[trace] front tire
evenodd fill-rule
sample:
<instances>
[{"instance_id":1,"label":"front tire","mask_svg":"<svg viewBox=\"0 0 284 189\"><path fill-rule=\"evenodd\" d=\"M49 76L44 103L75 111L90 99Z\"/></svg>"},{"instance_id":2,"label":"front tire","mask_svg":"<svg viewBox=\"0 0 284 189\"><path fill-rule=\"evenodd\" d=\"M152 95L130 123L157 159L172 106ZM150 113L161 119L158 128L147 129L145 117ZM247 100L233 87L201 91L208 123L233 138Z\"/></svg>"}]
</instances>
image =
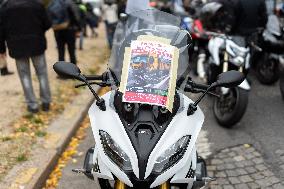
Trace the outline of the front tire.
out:
<instances>
[{"instance_id":1,"label":"front tire","mask_svg":"<svg viewBox=\"0 0 284 189\"><path fill-rule=\"evenodd\" d=\"M282 97L283 101L284 99L284 77L282 78L280 78L280 90Z\"/></svg>"},{"instance_id":2,"label":"front tire","mask_svg":"<svg viewBox=\"0 0 284 189\"><path fill-rule=\"evenodd\" d=\"M245 90L238 87L237 87L229 89L228 94L222 95L221 98L215 98L214 101L213 112L214 110L214 115L218 123L222 126L228 128L232 128L236 123L240 121L244 114L246 110L248 102L248 91Z\"/></svg>"},{"instance_id":3,"label":"front tire","mask_svg":"<svg viewBox=\"0 0 284 189\"><path fill-rule=\"evenodd\" d=\"M256 76L260 83L267 85L270 85L274 83L279 80L278 71L278 63L276 59L271 58L267 57L270 55L266 54L265 54L262 59L260 59L256 66Z\"/></svg>"},{"instance_id":4,"label":"front tire","mask_svg":"<svg viewBox=\"0 0 284 189\"><path fill-rule=\"evenodd\" d=\"M280 90L282 97L283 101L284 99L284 63L282 63L282 60L279 65L279 69L280 83Z\"/></svg>"},{"instance_id":5,"label":"front tire","mask_svg":"<svg viewBox=\"0 0 284 189\"><path fill-rule=\"evenodd\" d=\"M104 179L98 178L99 186L100 184L101 189L113 189L113 188L110 184L108 180Z\"/></svg>"}]
</instances>

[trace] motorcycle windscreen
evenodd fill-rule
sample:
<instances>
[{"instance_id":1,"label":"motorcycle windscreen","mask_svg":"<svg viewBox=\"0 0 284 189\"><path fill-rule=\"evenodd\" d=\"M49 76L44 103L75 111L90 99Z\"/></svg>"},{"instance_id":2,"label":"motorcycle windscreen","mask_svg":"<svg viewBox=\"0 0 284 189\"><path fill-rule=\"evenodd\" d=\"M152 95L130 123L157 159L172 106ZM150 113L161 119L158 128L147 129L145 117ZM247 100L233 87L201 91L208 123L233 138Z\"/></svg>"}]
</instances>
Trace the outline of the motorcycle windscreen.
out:
<instances>
[{"instance_id":1,"label":"motorcycle windscreen","mask_svg":"<svg viewBox=\"0 0 284 189\"><path fill-rule=\"evenodd\" d=\"M180 28L180 18L174 16L170 14L154 9L150 9L132 13L128 16L127 20L119 22L114 36L113 47L108 67L112 79L112 86L115 88L124 85L123 70L125 67L125 60L129 58L128 74L135 78L133 84L143 82L143 86L150 86L153 88L158 87L166 89L171 87L165 83L168 78L164 77L166 72L176 68L175 81L178 88L182 89L184 85L183 84L190 71L190 67L188 61L188 50L191 38L187 31ZM174 67L174 58L171 57L174 53L178 54ZM126 56L129 49L132 49L130 57Z\"/></svg>"}]
</instances>

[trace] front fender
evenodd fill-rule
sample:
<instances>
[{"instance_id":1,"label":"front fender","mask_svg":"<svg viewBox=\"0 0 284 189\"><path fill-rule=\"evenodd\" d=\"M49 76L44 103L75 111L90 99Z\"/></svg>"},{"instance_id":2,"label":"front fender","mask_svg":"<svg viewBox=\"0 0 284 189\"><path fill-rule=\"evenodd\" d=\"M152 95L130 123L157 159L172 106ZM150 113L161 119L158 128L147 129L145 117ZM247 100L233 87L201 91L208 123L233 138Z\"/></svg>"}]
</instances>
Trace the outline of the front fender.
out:
<instances>
[{"instance_id":1,"label":"front fender","mask_svg":"<svg viewBox=\"0 0 284 189\"><path fill-rule=\"evenodd\" d=\"M247 80L246 78L239 86L241 88L245 90L250 90L251 89L250 85Z\"/></svg>"}]
</instances>

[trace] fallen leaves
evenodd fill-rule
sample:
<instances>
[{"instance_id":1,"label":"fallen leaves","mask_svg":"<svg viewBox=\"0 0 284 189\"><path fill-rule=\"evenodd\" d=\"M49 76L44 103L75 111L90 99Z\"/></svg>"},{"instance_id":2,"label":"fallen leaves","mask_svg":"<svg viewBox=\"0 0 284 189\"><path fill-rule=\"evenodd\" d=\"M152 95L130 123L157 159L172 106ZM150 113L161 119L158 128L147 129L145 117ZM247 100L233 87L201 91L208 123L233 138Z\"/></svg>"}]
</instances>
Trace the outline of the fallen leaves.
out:
<instances>
[{"instance_id":1,"label":"fallen leaves","mask_svg":"<svg viewBox=\"0 0 284 189\"><path fill-rule=\"evenodd\" d=\"M44 188L42 189L55 189L57 186L59 181L62 176L62 169L65 167L69 160L72 160L73 163L76 163L77 161L74 157L74 155L81 154L77 152L78 144L79 146L80 141L84 139L86 135L86 129L89 127L90 123L88 118L85 118L79 129L71 140L68 146L59 159L57 165L53 171L50 175L48 180L47 180Z\"/></svg>"},{"instance_id":2,"label":"fallen leaves","mask_svg":"<svg viewBox=\"0 0 284 189\"><path fill-rule=\"evenodd\" d=\"M77 163L77 159L74 158L75 154L77 156L81 156L85 153L81 152L78 152L77 149L81 141L85 138L86 134L86 129L90 126L90 122L88 118L85 118L75 135L71 140L68 146L59 159L57 165L51 174L46 182L45 187L42 189L55 189L58 185L58 183L62 176L62 170L71 159L73 163ZM109 88L103 88L99 91L99 95L103 95L104 94L110 90Z\"/></svg>"},{"instance_id":3,"label":"fallen leaves","mask_svg":"<svg viewBox=\"0 0 284 189\"><path fill-rule=\"evenodd\" d=\"M0 150L0 181L7 171L17 163L20 163L28 160L31 151L38 137L43 137L47 136L46 129L51 121L60 113L64 110L65 105L71 101L73 96L77 95L79 93L74 87L74 81L60 81L58 84L58 89L53 95L53 102L51 105L51 112L40 112L37 114L32 114L28 113L24 115L13 123L10 127L12 128L12 132L5 135L0 133L0 143L1 141Z\"/></svg>"},{"instance_id":4,"label":"fallen leaves","mask_svg":"<svg viewBox=\"0 0 284 189\"><path fill-rule=\"evenodd\" d=\"M46 131L51 121L64 111L65 104L66 105L82 90L74 88L75 82L71 80L56 80L56 82L50 82L53 84L52 97L52 102L50 107L51 111L49 112L40 112L37 114L33 114L27 113L13 122L8 128L8 132L2 133L0 132L0 181L15 164L28 160L30 153L32 149L37 147L42 144L37 144L36 142L38 138L42 138L39 140L46 140L47 135ZM98 52L96 48L88 51L84 51L85 57L84 61L90 61L91 63L86 65L82 64L83 70L87 71L85 70L91 69L88 71L94 73L99 70L99 65L96 63L104 64L107 57L109 53L104 49ZM17 119L12 117L11 117L11 120ZM14 94L6 94L9 95L16 95ZM26 111L22 109L21 111Z\"/></svg>"}]
</instances>

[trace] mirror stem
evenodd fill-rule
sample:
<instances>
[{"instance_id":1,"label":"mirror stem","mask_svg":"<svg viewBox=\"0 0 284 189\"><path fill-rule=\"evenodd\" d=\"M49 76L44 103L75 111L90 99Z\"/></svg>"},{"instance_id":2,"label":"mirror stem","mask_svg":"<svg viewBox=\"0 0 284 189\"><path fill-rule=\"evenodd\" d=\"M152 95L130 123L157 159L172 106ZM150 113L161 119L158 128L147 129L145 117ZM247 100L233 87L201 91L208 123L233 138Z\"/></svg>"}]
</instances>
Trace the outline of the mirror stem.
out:
<instances>
[{"instance_id":1,"label":"mirror stem","mask_svg":"<svg viewBox=\"0 0 284 189\"><path fill-rule=\"evenodd\" d=\"M200 102L210 90L212 87L211 88L212 85L209 86L211 87L207 88L207 90L197 99L199 100L195 101L196 102L192 105L197 106Z\"/></svg>"},{"instance_id":2,"label":"mirror stem","mask_svg":"<svg viewBox=\"0 0 284 189\"><path fill-rule=\"evenodd\" d=\"M197 110L197 106L205 96L215 85L215 83L214 83L209 86L211 87L208 87L204 93L198 98L198 100L193 103L190 104L188 108L187 115L189 116L194 114Z\"/></svg>"},{"instance_id":3,"label":"mirror stem","mask_svg":"<svg viewBox=\"0 0 284 189\"><path fill-rule=\"evenodd\" d=\"M106 111L105 99L104 101L104 99L99 97L98 95L87 80L84 76L80 74L79 76L82 80L82 81L86 83L86 84L94 96L96 100L96 104L99 108L100 110L105 111Z\"/></svg>"}]
</instances>

